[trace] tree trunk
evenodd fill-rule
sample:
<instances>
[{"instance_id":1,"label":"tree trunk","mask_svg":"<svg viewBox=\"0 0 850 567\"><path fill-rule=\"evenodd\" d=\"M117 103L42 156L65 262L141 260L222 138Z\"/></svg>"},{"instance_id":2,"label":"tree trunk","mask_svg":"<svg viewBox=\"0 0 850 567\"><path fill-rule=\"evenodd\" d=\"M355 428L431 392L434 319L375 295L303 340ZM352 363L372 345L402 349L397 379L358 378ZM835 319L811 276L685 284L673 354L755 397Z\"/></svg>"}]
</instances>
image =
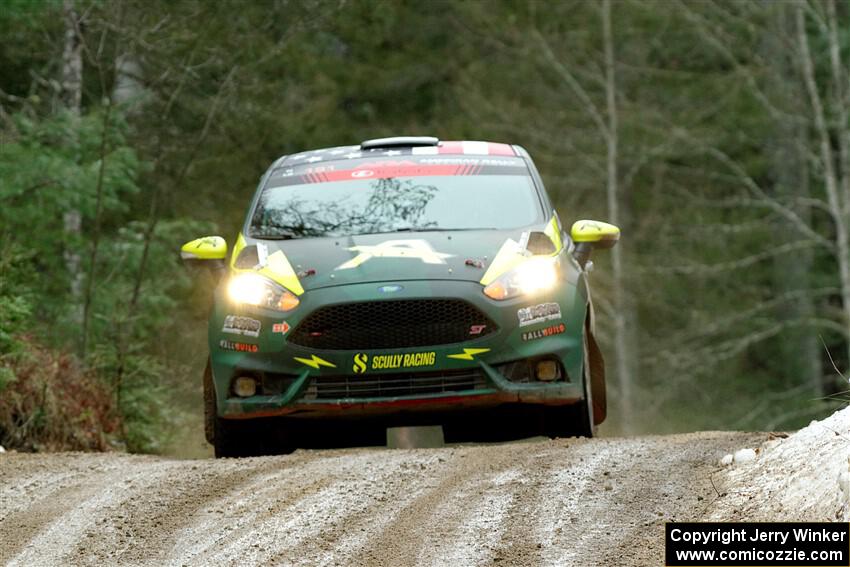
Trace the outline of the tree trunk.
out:
<instances>
[{"instance_id":1,"label":"tree trunk","mask_svg":"<svg viewBox=\"0 0 850 567\"><path fill-rule=\"evenodd\" d=\"M779 201L789 203L810 198L808 161L806 157L809 144L806 126L784 116L772 115L772 135L767 137L766 151L770 161L773 180L772 192ZM793 20L786 4L775 4L775 12L767 28L763 47L765 58L773 63L768 69L767 80L777 107L790 114L805 104L805 92L795 78L795 69L782 40L793 35ZM778 341L779 357L775 360L773 372L783 377L787 385L809 384L814 398L824 395L821 349L816 330L809 326L791 325ZM777 307L775 315L779 322L794 322L813 319L815 315L814 299L805 291L811 288L810 274L813 267L813 252L809 247L793 253L779 255L775 258L773 279L776 297L802 291L793 301L783 303ZM788 231L785 219L777 219L773 228L777 244L789 244L797 239ZM811 214L807 207L802 207L798 214L804 222L811 225Z\"/></svg>"},{"instance_id":2,"label":"tree trunk","mask_svg":"<svg viewBox=\"0 0 850 567\"><path fill-rule=\"evenodd\" d=\"M623 259L623 249L621 245L612 249L612 264L615 364L619 395L619 412L623 430L627 433L633 429L634 387L637 371L631 332L635 327L635 313L625 289L625 269ZM608 221L619 226L621 222L620 199L618 185L619 171L618 166L619 138L618 111L616 97L616 81L614 48L611 21L611 0L604 0L601 9L604 47L607 127L606 185Z\"/></svg>"},{"instance_id":3,"label":"tree trunk","mask_svg":"<svg viewBox=\"0 0 850 567\"><path fill-rule=\"evenodd\" d=\"M795 12L797 27L797 39L800 52L800 60L803 76L811 106L814 122L815 134L819 142L820 159L827 199L827 203L835 229L834 254L838 267L843 317L843 323L848 359L850 363L850 240L847 235L850 230L850 216L848 212L850 196L843 194L841 177L850 173L842 171L840 163L836 167L836 160L829 128L826 120L823 99L817 85L813 61L809 46L806 18L803 6L798 2ZM849 129L845 123L838 126L838 137L846 137ZM838 143L842 147L846 141ZM834 82L839 77L833 77Z\"/></svg>"},{"instance_id":4,"label":"tree trunk","mask_svg":"<svg viewBox=\"0 0 850 567\"><path fill-rule=\"evenodd\" d=\"M75 116L79 116L81 112L82 82L82 42L79 32L79 21L73 0L63 0L64 42L62 57L60 98L64 107ZM67 236L64 257L70 283L70 303L72 320L77 324L82 324L83 316L82 298L83 286L83 272L80 255L77 248L79 244L82 227L82 216L80 210L72 207L63 214L64 230Z\"/></svg>"},{"instance_id":5,"label":"tree trunk","mask_svg":"<svg viewBox=\"0 0 850 567\"><path fill-rule=\"evenodd\" d=\"M61 100L64 107L73 113L79 115L81 110L82 80L82 42L79 33L79 24L78 17L73 0L63 0L64 42L62 60L61 83Z\"/></svg>"}]
</instances>

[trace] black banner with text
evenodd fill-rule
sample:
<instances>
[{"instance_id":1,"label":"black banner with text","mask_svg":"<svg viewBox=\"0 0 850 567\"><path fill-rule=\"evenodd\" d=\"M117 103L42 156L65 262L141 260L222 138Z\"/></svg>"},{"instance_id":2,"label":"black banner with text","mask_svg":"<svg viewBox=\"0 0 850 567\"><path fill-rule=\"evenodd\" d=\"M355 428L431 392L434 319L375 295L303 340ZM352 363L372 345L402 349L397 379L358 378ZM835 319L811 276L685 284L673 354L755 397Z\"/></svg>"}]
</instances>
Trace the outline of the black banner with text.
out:
<instances>
[{"instance_id":1,"label":"black banner with text","mask_svg":"<svg viewBox=\"0 0 850 567\"><path fill-rule=\"evenodd\" d=\"M665 562L668 567L732 566L743 567L755 566L762 567L778 566L825 567L850 566L850 523L802 523L667 523L665 531Z\"/></svg>"}]
</instances>

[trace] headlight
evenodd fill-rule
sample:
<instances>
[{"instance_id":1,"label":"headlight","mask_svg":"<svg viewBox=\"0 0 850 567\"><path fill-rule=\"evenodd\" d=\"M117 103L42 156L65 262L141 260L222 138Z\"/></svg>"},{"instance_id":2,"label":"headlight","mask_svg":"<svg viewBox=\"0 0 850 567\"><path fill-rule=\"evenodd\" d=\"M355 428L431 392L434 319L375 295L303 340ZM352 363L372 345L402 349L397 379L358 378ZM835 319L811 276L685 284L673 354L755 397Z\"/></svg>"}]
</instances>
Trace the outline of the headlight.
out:
<instances>
[{"instance_id":1,"label":"headlight","mask_svg":"<svg viewBox=\"0 0 850 567\"><path fill-rule=\"evenodd\" d=\"M248 304L283 311L289 311L297 307L300 302L297 296L266 278L256 274L240 274L231 278L227 289L229 298L235 303Z\"/></svg>"},{"instance_id":2,"label":"headlight","mask_svg":"<svg viewBox=\"0 0 850 567\"><path fill-rule=\"evenodd\" d=\"M555 286L558 280L558 262L556 258L550 257L542 257L540 258L532 258L524 262L512 270L504 274L485 287L483 291L489 297L496 300L503 300L512 298L523 294L532 295L551 288Z\"/></svg>"}]
</instances>

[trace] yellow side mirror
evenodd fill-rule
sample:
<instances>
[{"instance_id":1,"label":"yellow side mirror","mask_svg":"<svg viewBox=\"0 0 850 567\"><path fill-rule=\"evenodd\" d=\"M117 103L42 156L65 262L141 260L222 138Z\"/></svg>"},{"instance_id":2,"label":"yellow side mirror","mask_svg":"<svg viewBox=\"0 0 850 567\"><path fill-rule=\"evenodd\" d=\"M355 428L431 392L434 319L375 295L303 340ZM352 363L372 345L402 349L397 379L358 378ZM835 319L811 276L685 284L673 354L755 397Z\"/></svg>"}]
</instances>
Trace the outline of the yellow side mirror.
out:
<instances>
[{"instance_id":1,"label":"yellow side mirror","mask_svg":"<svg viewBox=\"0 0 850 567\"><path fill-rule=\"evenodd\" d=\"M224 238L217 236L209 236L196 239L183 245L181 249L181 257L184 261L211 260L224 260L227 255L227 244Z\"/></svg>"},{"instance_id":2,"label":"yellow side mirror","mask_svg":"<svg viewBox=\"0 0 850 567\"><path fill-rule=\"evenodd\" d=\"M620 235L620 230L617 226L604 222L592 220L579 220L572 225L571 230L571 238L576 244L583 243L590 243L594 249L605 249L613 247L618 242Z\"/></svg>"}]
</instances>

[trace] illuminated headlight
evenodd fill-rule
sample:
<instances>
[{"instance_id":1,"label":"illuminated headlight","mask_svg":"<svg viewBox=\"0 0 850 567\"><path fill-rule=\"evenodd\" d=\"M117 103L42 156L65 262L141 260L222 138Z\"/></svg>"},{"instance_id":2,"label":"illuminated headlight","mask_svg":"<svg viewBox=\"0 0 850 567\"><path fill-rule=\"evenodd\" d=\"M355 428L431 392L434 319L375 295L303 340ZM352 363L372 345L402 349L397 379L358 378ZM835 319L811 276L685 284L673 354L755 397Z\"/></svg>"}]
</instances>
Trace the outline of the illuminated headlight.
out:
<instances>
[{"instance_id":1,"label":"illuminated headlight","mask_svg":"<svg viewBox=\"0 0 850 567\"><path fill-rule=\"evenodd\" d=\"M558 264L556 258L548 257L539 257L527 260L514 269L502 275L484 288L485 295L496 300L505 300L521 295L533 295L551 288L555 286L558 280Z\"/></svg>"},{"instance_id":2,"label":"illuminated headlight","mask_svg":"<svg viewBox=\"0 0 850 567\"><path fill-rule=\"evenodd\" d=\"M245 304L269 308L281 311L289 311L297 307L300 302L298 297L265 277L255 274L240 274L231 278L227 290L230 300L238 304Z\"/></svg>"}]
</instances>

